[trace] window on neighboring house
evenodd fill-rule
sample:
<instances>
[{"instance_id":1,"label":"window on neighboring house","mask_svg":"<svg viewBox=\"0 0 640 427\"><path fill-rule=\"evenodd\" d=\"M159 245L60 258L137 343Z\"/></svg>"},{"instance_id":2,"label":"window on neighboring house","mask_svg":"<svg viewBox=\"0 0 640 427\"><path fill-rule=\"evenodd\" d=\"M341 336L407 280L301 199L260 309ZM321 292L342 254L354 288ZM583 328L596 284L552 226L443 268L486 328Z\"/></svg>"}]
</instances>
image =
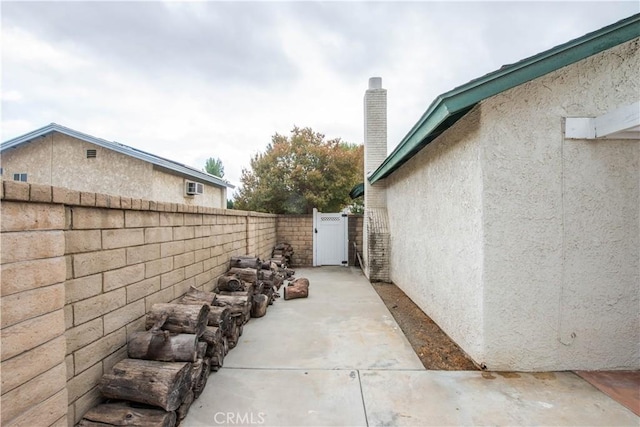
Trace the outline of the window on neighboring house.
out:
<instances>
[{"instance_id":1,"label":"window on neighboring house","mask_svg":"<svg viewBox=\"0 0 640 427\"><path fill-rule=\"evenodd\" d=\"M4 168L0 167L0 175L3 175L3 169Z\"/></svg>"},{"instance_id":2,"label":"window on neighboring house","mask_svg":"<svg viewBox=\"0 0 640 427\"><path fill-rule=\"evenodd\" d=\"M27 173L17 173L13 175L14 182L15 181L27 182Z\"/></svg>"},{"instance_id":3,"label":"window on neighboring house","mask_svg":"<svg viewBox=\"0 0 640 427\"><path fill-rule=\"evenodd\" d=\"M96 158L97 156L97 151L94 149L87 149L86 152L86 157L89 158Z\"/></svg>"}]
</instances>

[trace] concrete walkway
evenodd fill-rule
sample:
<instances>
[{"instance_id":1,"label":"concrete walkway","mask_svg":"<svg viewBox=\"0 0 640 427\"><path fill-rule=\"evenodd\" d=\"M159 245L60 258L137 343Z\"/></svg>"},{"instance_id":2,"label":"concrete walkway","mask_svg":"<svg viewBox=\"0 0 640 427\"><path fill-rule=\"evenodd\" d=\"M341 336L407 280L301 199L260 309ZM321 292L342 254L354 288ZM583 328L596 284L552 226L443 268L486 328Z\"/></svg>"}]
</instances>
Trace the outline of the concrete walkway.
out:
<instances>
[{"instance_id":1,"label":"concrete walkway","mask_svg":"<svg viewBox=\"0 0 640 427\"><path fill-rule=\"evenodd\" d=\"M296 426L431 426L454 425L617 425L640 426L640 418L572 373L506 374L467 372L426 371L393 318L374 290L358 269L338 267L297 270L297 277L307 277L311 282L309 298L289 301L277 300L264 318L251 320L245 327L237 347L229 353L221 370L210 376L206 389L192 406L181 426L190 427L233 425Z\"/></svg>"}]
</instances>

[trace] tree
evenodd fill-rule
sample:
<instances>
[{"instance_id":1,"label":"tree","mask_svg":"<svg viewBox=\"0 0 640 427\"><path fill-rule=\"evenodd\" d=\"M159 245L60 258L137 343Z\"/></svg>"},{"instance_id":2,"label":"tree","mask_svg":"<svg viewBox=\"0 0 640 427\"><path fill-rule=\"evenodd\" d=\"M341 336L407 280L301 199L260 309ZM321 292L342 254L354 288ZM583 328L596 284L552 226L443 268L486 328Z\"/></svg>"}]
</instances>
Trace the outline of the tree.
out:
<instances>
[{"instance_id":1,"label":"tree","mask_svg":"<svg viewBox=\"0 0 640 427\"><path fill-rule=\"evenodd\" d=\"M250 165L251 169L243 169L241 177L242 187L235 196L235 208L273 213L311 213L314 207L323 212L336 212L351 204L349 192L353 186L362 180L364 164L363 157L363 146L344 142L339 139L325 141L324 135L307 128L294 127L289 137L275 134L264 153L259 153L252 157Z\"/></svg>"},{"instance_id":2,"label":"tree","mask_svg":"<svg viewBox=\"0 0 640 427\"><path fill-rule=\"evenodd\" d=\"M224 177L224 167L221 160L218 158L211 157L206 160L205 167L205 171L210 174L214 175L220 178Z\"/></svg>"}]
</instances>

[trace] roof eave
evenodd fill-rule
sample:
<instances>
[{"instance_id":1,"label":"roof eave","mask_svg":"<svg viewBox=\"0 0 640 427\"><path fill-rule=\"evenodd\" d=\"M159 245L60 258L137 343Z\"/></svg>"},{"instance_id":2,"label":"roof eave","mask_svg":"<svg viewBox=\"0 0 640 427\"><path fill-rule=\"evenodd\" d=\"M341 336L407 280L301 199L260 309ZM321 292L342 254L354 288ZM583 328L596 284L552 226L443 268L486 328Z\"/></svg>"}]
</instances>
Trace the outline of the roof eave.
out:
<instances>
[{"instance_id":1,"label":"roof eave","mask_svg":"<svg viewBox=\"0 0 640 427\"><path fill-rule=\"evenodd\" d=\"M481 101L490 97L588 57L640 36L640 13L628 18L528 58L495 71L454 89L438 97L389 156L385 160L368 178L371 184L390 175L409 159L457 121L465 115L460 112L468 112ZM446 120L450 121L443 130L441 125ZM456 115L460 115L455 120L447 120ZM438 136L432 133L438 128Z\"/></svg>"}]
</instances>

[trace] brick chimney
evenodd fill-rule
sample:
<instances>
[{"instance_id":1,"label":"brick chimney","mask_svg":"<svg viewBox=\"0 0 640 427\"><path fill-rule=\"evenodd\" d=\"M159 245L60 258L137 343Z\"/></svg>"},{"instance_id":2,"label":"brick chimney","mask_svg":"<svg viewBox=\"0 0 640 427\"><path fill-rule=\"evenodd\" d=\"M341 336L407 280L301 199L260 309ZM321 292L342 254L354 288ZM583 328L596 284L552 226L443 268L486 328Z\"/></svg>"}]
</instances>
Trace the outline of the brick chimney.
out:
<instances>
[{"instance_id":1,"label":"brick chimney","mask_svg":"<svg viewBox=\"0 0 640 427\"><path fill-rule=\"evenodd\" d=\"M364 155L365 165L364 170L365 208L363 230L363 255L365 267L364 271L370 281L375 282L380 281L389 283L389 233L386 206L386 192L384 180L371 185L366 177L380 166L387 156L387 102L386 89L382 89L382 78L373 76L369 81L369 87L364 96Z\"/></svg>"}]
</instances>

